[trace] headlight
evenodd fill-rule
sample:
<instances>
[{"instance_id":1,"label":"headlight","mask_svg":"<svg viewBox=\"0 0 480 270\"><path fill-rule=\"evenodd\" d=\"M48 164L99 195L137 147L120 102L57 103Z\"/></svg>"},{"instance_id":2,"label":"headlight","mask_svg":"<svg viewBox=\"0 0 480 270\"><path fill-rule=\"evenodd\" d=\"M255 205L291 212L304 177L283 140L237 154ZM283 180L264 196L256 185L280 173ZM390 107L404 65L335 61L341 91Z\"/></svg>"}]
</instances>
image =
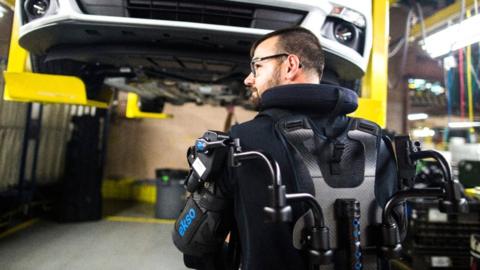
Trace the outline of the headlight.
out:
<instances>
[{"instance_id":1,"label":"headlight","mask_svg":"<svg viewBox=\"0 0 480 270\"><path fill-rule=\"evenodd\" d=\"M366 20L364 16L360 13L354 10L344 7L338 6L334 6L331 12L330 11L330 16L336 17L340 18L357 26L361 28L365 28L366 24Z\"/></svg>"},{"instance_id":2,"label":"headlight","mask_svg":"<svg viewBox=\"0 0 480 270\"><path fill-rule=\"evenodd\" d=\"M364 54L365 34L365 29L358 26L348 21L342 19L335 16L327 16L326 20L322 26L321 33L322 36L335 41L345 46L352 48L360 54Z\"/></svg>"},{"instance_id":3,"label":"headlight","mask_svg":"<svg viewBox=\"0 0 480 270\"><path fill-rule=\"evenodd\" d=\"M24 4L24 7L25 11L30 18L38 18L44 16L47 12L49 8L50 4L50 0L26 0Z\"/></svg>"},{"instance_id":4,"label":"headlight","mask_svg":"<svg viewBox=\"0 0 480 270\"><path fill-rule=\"evenodd\" d=\"M351 43L353 39L354 41L355 35L355 30L351 24L343 22L339 22L334 25L334 35L335 37L340 43L347 44Z\"/></svg>"}]
</instances>

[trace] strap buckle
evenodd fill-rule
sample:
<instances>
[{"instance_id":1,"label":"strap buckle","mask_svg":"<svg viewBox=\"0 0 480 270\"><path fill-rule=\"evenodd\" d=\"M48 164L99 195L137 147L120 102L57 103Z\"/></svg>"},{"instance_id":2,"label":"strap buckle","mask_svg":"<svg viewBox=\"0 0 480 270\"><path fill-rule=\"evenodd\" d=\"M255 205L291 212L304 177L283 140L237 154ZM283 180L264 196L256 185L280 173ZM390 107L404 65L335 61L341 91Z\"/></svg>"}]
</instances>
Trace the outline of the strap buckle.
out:
<instances>
[{"instance_id":1,"label":"strap buckle","mask_svg":"<svg viewBox=\"0 0 480 270\"><path fill-rule=\"evenodd\" d=\"M340 162L345 148L345 144L343 143L335 142L333 146L332 157L330 160L330 170L332 175L337 175L341 174Z\"/></svg>"}]
</instances>

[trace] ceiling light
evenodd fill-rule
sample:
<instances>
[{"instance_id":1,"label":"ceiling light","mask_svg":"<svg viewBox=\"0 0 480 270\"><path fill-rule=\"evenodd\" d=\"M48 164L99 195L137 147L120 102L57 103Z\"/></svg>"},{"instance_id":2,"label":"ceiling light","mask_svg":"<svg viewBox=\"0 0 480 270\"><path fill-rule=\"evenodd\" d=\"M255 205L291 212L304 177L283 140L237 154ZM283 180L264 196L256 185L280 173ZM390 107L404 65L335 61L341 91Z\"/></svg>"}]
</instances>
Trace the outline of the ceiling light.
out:
<instances>
[{"instance_id":1,"label":"ceiling light","mask_svg":"<svg viewBox=\"0 0 480 270\"><path fill-rule=\"evenodd\" d=\"M431 137L435 135L435 131L427 127L424 128L414 129L412 132L413 137L420 138L427 137Z\"/></svg>"},{"instance_id":2,"label":"ceiling light","mask_svg":"<svg viewBox=\"0 0 480 270\"><path fill-rule=\"evenodd\" d=\"M445 70L449 70L449 69L457 67L457 63L455 57L451 55L448 56L444 58L443 59L444 68Z\"/></svg>"},{"instance_id":3,"label":"ceiling light","mask_svg":"<svg viewBox=\"0 0 480 270\"><path fill-rule=\"evenodd\" d=\"M7 10L3 7L0 5L0 18L3 18L4 16L7 12Z\"/></svg>"},{"instance_id":4,"label":"ceiling light","mask_svg":"<svg viewBox=\"0 0 480 270\"><path fill-rule=\"evenodd\" d=\"M476 127L480 127L480 122L451 122L449 123L448 124L449 128L467 128Z\"/></svg>"},{"instance_id":5,"label":"ceiling light","mask_svg":"<svg viewBox=\"0 0 480 270\"><path fill-rule=\"evenodd\" d=\"M407 116L408 120L412 121L419 120L423 120L428 118L428 115L425 113L417 113L413 114L410 114Z\"/></svg>"},{"instance_id":6,"label":"ceiling light","mask_svg":"<svg viewBox=\"0 0 480 270\"><path fill-rule=\"evenodd\" d=\"M423 47L430 55L433 58L438 57L467 46L479 41L480 41L480 15L476 15L466 19L460 23L455 24L426 37Z\"/></svg>"}]
</instances>

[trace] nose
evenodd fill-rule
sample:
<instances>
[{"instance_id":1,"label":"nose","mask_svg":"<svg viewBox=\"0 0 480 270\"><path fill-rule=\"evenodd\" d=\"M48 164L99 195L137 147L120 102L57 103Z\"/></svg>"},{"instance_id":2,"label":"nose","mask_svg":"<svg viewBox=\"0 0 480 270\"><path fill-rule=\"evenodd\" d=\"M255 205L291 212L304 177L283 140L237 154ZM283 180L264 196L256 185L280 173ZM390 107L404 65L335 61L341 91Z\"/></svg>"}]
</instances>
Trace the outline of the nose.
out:
<instances>
[{"instance_id":1,"label":"nose","mask_svg":"<svg viewBox=\"0 0 480 270\"><path fill-rule=\"evenodd\" d=\"M254 77L252 73L248 73L250 74L244 79L244 83L245 85L250 87L253 86L254 82Z\"/></svg>"}]
</instances>

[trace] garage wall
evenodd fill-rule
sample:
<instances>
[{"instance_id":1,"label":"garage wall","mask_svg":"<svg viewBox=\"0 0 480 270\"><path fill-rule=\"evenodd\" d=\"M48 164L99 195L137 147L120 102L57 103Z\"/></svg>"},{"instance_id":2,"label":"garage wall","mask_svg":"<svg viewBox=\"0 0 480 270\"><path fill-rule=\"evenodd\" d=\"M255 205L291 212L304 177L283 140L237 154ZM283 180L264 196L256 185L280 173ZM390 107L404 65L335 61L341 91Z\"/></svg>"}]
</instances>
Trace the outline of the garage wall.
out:
<instances>
[{"instance_id":1,"label":"garage wall","mask_svg":"<svg viewBox=\"0 0 480 270\"><path fill-rule=\"evenodd\" d=\"M77 106L54 104L43 105L43 112L40 131L39 147L36 171L36 182L40 185L59 181L63 175L66 146L70 133L70 120L72 115L80 115L86 113L90 113L89 108ZM0 192L17 185L19 180L23 138L25 131L27 112L27 103L9 102L3 100L4 81L3 76L0 76L0 180ZM27 178L30 178L31 163L28 159L26 167ZM0 72L4 71L5 63L0 63ZM33 154L32 150L29 154Z\"/></svg>"},{"instance_id":2,"label":"garage wall","mask_svg":"<svg viewBox=\"0 0 480 270\"><path fill-rule=\"evenodd\" d=\"M208 129L223 130L227 113L225 108L208 106L197 106L193 104L188 104L181 106L174 106L167 104L164 112L173 114L175 118L166 120L146 119L128 119L122 118L114 119L110 125L105 170L105 178L118 178L131 177L140 179L149 178L155 178L155 168L188 168L186 157L186 151L189 146ZM242 122L252 119L257 113L236 107L235 112L237 120Z\"/></svg>"},{"instance_id":3,"label":"garage wall","mask_svg":"<svg viewBox=\"0 0 480 270\"><path fill-rule=\"evenodd\" d=\"M38 156L36 174L36 179L38 184L45 184L59 181L63 175L65 158L66 147L70 134L70 124L71 116L77 114L79 110L79 106L55 104L49 104L43 106L43 113L40 134L39 152Z\"/></svg>"},{"instance_id":4,"label":"garage wall","mask_svg":"<svg viewBox=\"0 0 480 270\"><path fill-rule=\"evenodd\" d=\"M7 102L3 100L4 80L3 76L0 76L0 92L1 96L0 101L0 191L5 191L7 187L12 186L18 183L20 166L22 143L25 127L25 123L27 108L26 103ZM0 62L0 72L2 75L5 68L5 62Z\"/></svg>"},{"instance_id":5,"label":"garage wall","mask_svg":"<svg viewBox=\"0 0 480 270\"><path fill-rule=\"evenodd\" d=\"M12 28L13 16L13 11L1 3L0 2L1 7L7 12L2 12L2 16L0 16L0 59L7 59L11 33Z\"/></svg>"}]
</instances>

